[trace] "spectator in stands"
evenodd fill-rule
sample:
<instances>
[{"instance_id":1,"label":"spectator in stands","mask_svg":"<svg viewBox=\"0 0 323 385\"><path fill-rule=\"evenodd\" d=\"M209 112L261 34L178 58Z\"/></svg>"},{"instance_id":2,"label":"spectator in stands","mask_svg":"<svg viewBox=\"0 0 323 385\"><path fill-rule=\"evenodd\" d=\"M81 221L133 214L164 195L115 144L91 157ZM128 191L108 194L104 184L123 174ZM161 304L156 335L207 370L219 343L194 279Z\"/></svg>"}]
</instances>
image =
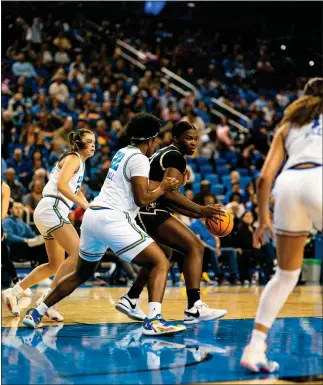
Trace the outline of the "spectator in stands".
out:
<instances>
[{"instance_id":1,"label":"spectator in stands","mask_svg":"<svg viewBox=\"0 0 323 385\"><path fill-rule=\"evenodd\" d=\"M66 53L64 48L60 46L59 51L56 52L54 58L55 63L59 64L60 65L67 65L70 61L69 55Z\"/></svg>"},{"instance_id":2,"label":"spectator in stands","mask_svg":"<svg viewBox=\"0 0 323 385\"><path fill-rule=\"evenodd\" d=\"M218 246L219 238L209 233L205 225L205 219L196 219L198 220L193 220L189 227L194 233L198 238L200 238L204 247L203 265L203 269L202 278L205 282L210 283L212 282L208 275L208 266L210 262L215 275L215 277L219 284L224 284L229 283L224 279L224 274L219 265L218 258L220 251Z\"/></svg>"},{"instance_id":3,"label":"spectator in stands","mask_svg":"<svg viewBox=\"0 0 323 385\"><path fill-rule=\"evenodd\" d=\"M234 149L233 146L233 142L230 131L230 127L228 123L228 119L227 117L223 117L222 119L221 117L221 124L218 125L216 129L217 144L217 148L222 149L227 149L231 151L235 150Z\"/></svg>"},{"instance_id":4,"label":"spectator in stands","mask_svg":"<svg viewBox=\"0 0 323 385\"><path fill-rule=\"evenodd\" d=\"M53 83L50 85L49 90L49 94L50 96L55 98L60 102L67 102L69 95L68 87L63 83L64 77L61 75L57 75L53 77Z\"/></svg>"},{"instance_id":5,"label":"spectator in stands","mask_svg":"<svg viewBox=\"0 0 323 385\"><path fill-rule=\"evenodd\" d=\"M31 164L27 161L23 159L23 153L21 149L22 148L15 148L13 153L13 157L7 161L7 166L14 169L16 174L22 182L26 177L27 177L30 172Z\"/></svg>"},{"instance_id":6,"label":"spectator in stands","mask_svg":"<svg viewBox=\"0 0 323 385\"><path fill-rule=\"evenodd\" d=\"M288 96L285 90L284 89L280 89L280 91L276 96L276 100L278 104L281 108L285 108L289 103L290 101Z\"/></svg>"},{"instance_id":7,"label":"spectator in stands","mask_svg":"<svg viewBox=\"0 0 323 385\"><path fill-rule=\"evenodd\" d=\"M23 186L19 181L15 179L16 175L16 171L12 168L8 168L5 174L5 182L7 183L10 188L11 192L11 198L16 201L21 202L23 195L24 191L24 187Z\"/></svg>"},{"instance_id":8,"label":"spectator in stands","mask_svg":"<svg viewBox=\"0 0 323 385\"><path fill-rule=\"evenodd\" d=\"M69 135L73 130L73 122L72 118L68 116L65 120L65 121L62 127L59 128L55 133L55 138L58 144L65 146L68 146L69 144Z\"/></svg>"},{"instance_id":9,"label":"spectator in stands","mask_svg":"<svg viewBox=\"0 0 323 385\"><path fill-rule=\"evenodd\" d=\"M25 55L22 53L20 53L17 58L19 60L13 64L12 69L13 74L18 77L21 76L28 78L36 77L37 75L33 66L31 63L25 61Z\"/></svg>"},{"instance_id":10,"label":"spectator in stands","mask_svg":"<svg viewBox=\"0 0 323 385\"><path fill-rule=\"evenodd\" d=\"M64 36L64 32L62 31L60 31L57 37L54 39L53 44L58 48L62 48L66 50L70 50L72 47L70 40Z\"/></svg>"},{"instance_id":11,"label":"spectator in stands","mask_svg":"<svg viewBox=\"0 0 323 385\"><path fill-rule=\"evenodd\" d=\"M231 171L230 175L231 185L235 184L236 183L240 183L240 173L238 171L234 170L235 171Z\"/></svg>"},{"instance_id":12,"label":"spectator in stands","mask_svg":"<svg viewBox=\"0 0 323 385\"><path fill-rule=\"evenodd\" d=\"M250 271L251 268L259 267L264 265L264 257L261 250L257 249L253 247L253 235L254 229L253 225L254 221L254 217L251 211L246 211L242 216L237 230L237 234L235 240L235 246L239 255L238 258L239 269L240 279L242 283L256 283L252 278Z\"/></svg>"},{"instance_id":13,"label":"spectator in stands","mask_svg":"<svg viewBox=\"0 0 323 385\"><path fill-rule=\"evenodd\" d=\"M189 107L188 107L185 115L182 119L182 121L184 121L188 122L194 126L199 131L200 135L203 135L206 127L204 121L199 117L197 115L193 108Z\"/></svg>"},{"instance_id":14,"label":"spectator in stands","mask_svg":"<svg viewBox=\"0 0 323 385\"><path fill-rule=\"evenodd\" d=\"M100 168L100 170L96 173L94 175L91 181L91 185L92 189L96 191L100 191L103 185L110 167L111 161L109 160L105 160L107 161L104 161Z\"/></svg>"},{"instance_id":15,"label":"spectator in stands","mask_svg":"<svg viewBox=\"0 0 323 385\"><path fill-rule=\"evenodd\" d=\"M201 186L200 192L196 194L194 198L194 202L200 205L204 205L204 198L209 195L213 195L211 193L211 185L210 181L206 180L202 180L200 187Z\"/></svg>"},{"instance_id":16,"label":"spectator in stands","mask_svg":"<svg viewBox=\"0 0 323 385\"><path fill-rule=\"evenodd\" d=\"M105 144L100 147L100 151L99 151L90 159L90 163L93 168L96 168L102 165L105 161L110 160L110 148L108 144Z\"/></svg>"},{"instance_id":17,"label":"spectator in stands","mask_svg":"<svg viewBox=\"0 0 323 385\"><path fill-rule=\"evenodd\" d=\"M242 202L242 198L240 193L232 193L230 199L231 199L229 203L227 204L226 204L225 208L228 210L233 209L234 211L236 207L238 207L237 212L237 217L239 218L243 217L242 216L245 212L245 207L243 203Z\"/></svg>"},{"instance_id":18,"label":"spectator in stands","mask_svg":"<svg viewBox=\"0 0 323 385\"><path fill-rule=\"evenodd\" d=\"M23 196L23 203L30 213L32 215L39 201L41 200L42 196L42 191L44 187L43 183L39 180L35 180L31 185L31 192Z\"/></svg>"},{"instance_id":19,"label":"spectator in stands","mask_svg":"<svg viewBox=\"0 0 323 385\"><path fill-rule=\"evenodd\" d=\"M11 215L4 219L3 226L4 231L7 235L7 240L10 250L11 257L15 257L21 259L27 259L31 261L34 266L38 263L47 259L44 245L44 241L42 237L35 234L29 226L22 219L24 211L24 206L19 202L15 201L12 205L11 211Z\"/></svg>"}]
</instances>

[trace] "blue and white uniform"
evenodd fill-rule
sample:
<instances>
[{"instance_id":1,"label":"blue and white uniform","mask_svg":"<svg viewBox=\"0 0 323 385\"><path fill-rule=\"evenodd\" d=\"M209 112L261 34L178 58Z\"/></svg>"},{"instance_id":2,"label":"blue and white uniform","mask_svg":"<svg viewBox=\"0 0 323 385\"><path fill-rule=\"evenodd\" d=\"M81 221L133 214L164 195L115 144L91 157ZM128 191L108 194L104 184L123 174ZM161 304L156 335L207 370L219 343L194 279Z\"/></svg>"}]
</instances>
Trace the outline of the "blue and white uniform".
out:
<instances>
[{"instance_id":1,"label":"blue and white uniform","mask_svg":"<svg viewBox=\"0 0 323 385\"><path fill-rule=\"evenodd\" d=\"M285 146L288 158L281 173L277 178L273 192L275 200L274 221L275 229L277 233L282 232L293 234L310 232L313 226L318 230L322 230L322 121L322 115L314 121L300 128L290 128L285 139ZM311 163L316 165L310 168L294 168L297 166L306 163Z\"/></svg>"},{"instance_id":2,"label":"blue and white uniform","mask_svg":"<svg viewBox=\"0 0 323 385\"><path fill-rule=\"evenodd\" d=\"M74 203L58 191L57 184L61 168L58 160L52 171L49 180L44 188L42 193L43 197L38 204L34 212L34 221L42 236L46 239L53 239L51 232L61 227L66 223L71 223L68 219L68 214ZM80 155L76 152L72 152L65 155L66 156L72 154L76 155L79 159L80 164L78 169L74 174L69 182L69 186L76 195L80 188L83 180L85 167L84 168L84 163Z\"/></svg>"},{"instance_id":3,"label":"blue and white uniform","mask_svg":"<svg viewBox=\"0 0 323 385\"><path fill-rule=\"evenodd\" d=\"M139 209L134 200L131 182L131 178L135 176L149 177L150 166L148 158L136 147L132 146L127 146L116 153L112 160L108 174L99 194L93 201L84 216L81 228L80 253L80 257L85 260L91 262L97 262L103 255L108 247L117 255L121 258L129 262L134 258L153 241L134 221Z\"/></svg>"}]
</instances>

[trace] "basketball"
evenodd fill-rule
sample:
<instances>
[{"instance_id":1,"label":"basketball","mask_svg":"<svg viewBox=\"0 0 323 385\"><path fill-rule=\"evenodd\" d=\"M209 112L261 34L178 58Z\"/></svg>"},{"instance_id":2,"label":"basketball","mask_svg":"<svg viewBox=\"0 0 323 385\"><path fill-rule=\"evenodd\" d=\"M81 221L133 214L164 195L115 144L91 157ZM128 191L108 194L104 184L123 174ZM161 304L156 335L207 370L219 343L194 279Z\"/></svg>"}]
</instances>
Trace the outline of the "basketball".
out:
<instances>
[{"instance_id":1,"label":"basketball","mask_svg":"<svg viewBox=\"0 0 323 385\"><path fill-rule=\"evenodd\" d=\"M219 237L224 237L230 234L233 228L234 223L233 216L227 211L225 211L225 215L219 217L215 219L206 219L206 225L207 229L210 233Z\"/></svg>"}]
</instances>

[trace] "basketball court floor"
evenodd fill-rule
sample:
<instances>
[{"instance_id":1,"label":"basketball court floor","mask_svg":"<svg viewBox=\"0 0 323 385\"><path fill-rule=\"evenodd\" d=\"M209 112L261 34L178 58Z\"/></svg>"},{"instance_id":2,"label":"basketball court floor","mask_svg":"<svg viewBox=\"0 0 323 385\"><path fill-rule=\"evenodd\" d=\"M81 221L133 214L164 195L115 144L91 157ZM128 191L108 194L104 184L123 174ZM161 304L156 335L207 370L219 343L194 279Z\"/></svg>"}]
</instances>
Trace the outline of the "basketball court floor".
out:
<instances>
[{"instance_id":1,"label":"basketball court floor","mask_svg":"<svg viewBox=\"0 0 323 385\"><path fill-rule=\"evenodd\" d=\"M278 374L249 374L238 366L242 350L249 338L262 287L209 286L202 288L202 298L211 306L228 309L228 314L224 319L189 326L184 333L166 337L150 337L142 336L139 322L133 322L113 308L125 288L82 286L60 304L59 309L66 319L62 324L44 321L44 328L36 330L25 329L21 321L26 309L32 306L44 291L36 288L32 298L23 297L20 301L22 318L13 318L6 309L2 306L2 384L194 384L201 383L234 384L265 384L322 383L322 286L298 286L289 298L270 333L268 343L269 357L278 360L281 366ZM185 288L169 286L166 290L163 312L165 319L182 320L186 301ZM142 296L142 309L147 310L147 293Z\"/></svg>"}]
</instances>

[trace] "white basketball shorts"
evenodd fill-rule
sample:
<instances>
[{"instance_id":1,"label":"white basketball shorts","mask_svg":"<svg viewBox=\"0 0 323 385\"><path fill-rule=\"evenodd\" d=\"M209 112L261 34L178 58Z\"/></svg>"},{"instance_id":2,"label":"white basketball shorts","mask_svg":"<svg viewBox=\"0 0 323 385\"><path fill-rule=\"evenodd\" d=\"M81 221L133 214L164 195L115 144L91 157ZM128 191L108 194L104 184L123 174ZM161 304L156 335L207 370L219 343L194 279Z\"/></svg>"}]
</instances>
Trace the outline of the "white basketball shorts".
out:
<instances>
[{"instance_id":1,"label":"white basketball shorts","mask_svg":"<svg viewBox=\"0 0 323 385\"><path fill-rule=\"evenodd\" d=\"M322 231L322 166L308 169L289 169L282 172L277 178L273 192L275 200L274 215L274 226L277 233L281 232L298 233L305 233L311 231L314 226L318 231Z\"/></svg>"},{"instance_id":2,"label":"white basketball shorts","mask_svg":"<svg viewBox=\"0 0 323 385\"><path fill-rule=\"evenodd\" d=\"M114 253L125 261L130 262L144 249L154 242L136 223L132 221L128 213L96 206L88 208L84 215L81 230L80 249L79 254L82 259L91 262L96 262L101 258L109 247Z\"/></svg>"},{"instance_id":3,"label":"white basketball shorts","mask_svg":"<svg viewBox=\"0 0 323 385\"><path fill-rule=\"evenodd\" d=\"M41 199L36 208L34 212L34 222L38 229L41 235L46 239L54 239L51 235L52 232L60 228L65 224L69 224L71 223L68 218L68 216L70 209L68 205L61 198L54 196L46 196Z\"/></svg>"}]
</instances>

